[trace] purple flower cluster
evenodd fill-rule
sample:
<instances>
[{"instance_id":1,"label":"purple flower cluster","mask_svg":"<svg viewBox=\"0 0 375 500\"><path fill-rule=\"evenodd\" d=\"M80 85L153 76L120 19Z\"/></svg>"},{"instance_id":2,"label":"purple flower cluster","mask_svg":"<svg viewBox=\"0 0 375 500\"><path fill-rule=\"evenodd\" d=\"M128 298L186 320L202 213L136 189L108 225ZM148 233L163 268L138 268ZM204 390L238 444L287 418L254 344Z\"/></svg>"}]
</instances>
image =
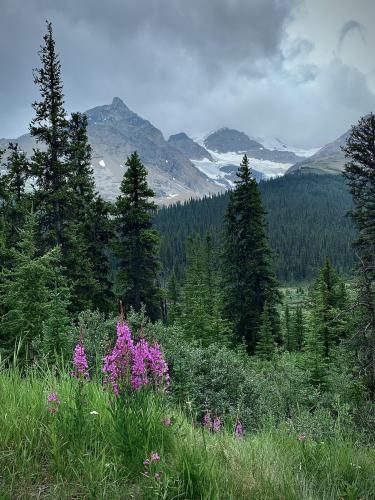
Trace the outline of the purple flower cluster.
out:
<instances>
[{"instance_id":1,"label":"purple flower cluster","mask_svg":"<svg viewBox=\"0 0 375 500\"><path fill-rule=\"evenodd\" d=\"M153 462L159 462L161 457L160 456L157 452L151 452L149 458L145 459L143 463L146 467L151 466ZM154 478L159 481L161 477L161 471L154 473ZM144 476L148 478L150 478L150 470L146 470L141 474Z\"/></svg>"},{"instance_id":2,"label":"purple flower cluster","mask_svg":"<svg viewBox=\"0 0 375 500\"><path fill-rule=\"evenodd\" d=\"M60 401L56 392L54 391L50 392L47 397L48 408L48 412L52 414L57 413L60 403Z\"/></svg>"},{"instance_id":3,"label":"purple flower cluster","mask_svg":"<svg viewBox=\"0 0 375 500\"><path fill-rule=\"evenodd\" d=\"M126 323L120 322L117 326L117 338L116 343L111 353L104 358L103 374L105 374L104 383L111 383L114 393L117 395L130 385L133 390L139 390L142 386L150 383L150 378L158 386L164 384L169 386L169 378L168 367L161 353L159 344L149 345L146 339L142 338L135 344L132 338L131 331Z\"/></svg>"},{"instance_id":4,"label":"purple flower cluster","mask_svg":"<svg viewBox=\"0 0 375 500\"><path fill-rule=\"evenodd\" d=\"M221 429L221 421L219 417L217 415L212 421L210 413L207 410L205 414L203 417L203 425L207 430L215 432L219 432Z\"/></svg>"},{"instance_id":5,"label":"purple flower cluster","mask_svg":"<svg viewBox=\"0 0 375 500\"><path fill-rule=\"evenodd\" d=\"M75 377L79 379L89 379L88 366L87 359L85 353L85 349L82 341L80 341L75 348L73 360L74 369L71 373L71 376Z\"/></svg>"},{"instance_id":6,"label":"purple flower cluster","mask_svg":"<svg viewBox=\"0 0 375 500\"><path fill-rule=\"evenodd\" d=\"M243 427L240 421L237 421L235 425L234 432L235 436L238 438L242 438L244 436L244 432Z\"/></svg>"},{"instance_id":7,"label":"purple flower cluster","mask_svg":"<svg viewBox=\"0 0 375 500\"><path fill-rule=\"evenodd\" d=\"M117 323L117 336L116 343L111 353L104 358L103 372L105 375L104 382L111 384L115 394L118 395L120 390L119 383L127 379L131 370L132 358L132 354L134 346L130 330L126 324L127 323Z\"/></svg>"}]
</instances>

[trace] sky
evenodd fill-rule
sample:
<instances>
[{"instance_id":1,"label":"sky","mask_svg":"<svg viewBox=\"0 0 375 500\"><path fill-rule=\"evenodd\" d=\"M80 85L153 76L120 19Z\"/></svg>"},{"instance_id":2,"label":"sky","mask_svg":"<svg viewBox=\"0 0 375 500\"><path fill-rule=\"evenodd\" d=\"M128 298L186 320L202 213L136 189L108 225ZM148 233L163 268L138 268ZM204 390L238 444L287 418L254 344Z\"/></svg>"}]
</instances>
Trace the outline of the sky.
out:
<instances>
[{"instance_id":1,"label":"sky","mask_svg":"<svg viewBox=\"0 0 375 500\"><path fill-rule=\"evenodd\" d=\"M183 131L194 137L225 126L243 131L253 137L277 137L293 147L319 147L341 135L364 114L375 110L375 0L63 0L0 0L0 137L14 138L28 131L28 124L33 116L32 101L40 97L33 83L32 69L39 66L38 51L44 33L46 18L53 23L57 48L61 59L66 108L68 112L81 111L110 102L117 95L135 112L161 129L165 137Z\"/></svg>"}]
</instances>

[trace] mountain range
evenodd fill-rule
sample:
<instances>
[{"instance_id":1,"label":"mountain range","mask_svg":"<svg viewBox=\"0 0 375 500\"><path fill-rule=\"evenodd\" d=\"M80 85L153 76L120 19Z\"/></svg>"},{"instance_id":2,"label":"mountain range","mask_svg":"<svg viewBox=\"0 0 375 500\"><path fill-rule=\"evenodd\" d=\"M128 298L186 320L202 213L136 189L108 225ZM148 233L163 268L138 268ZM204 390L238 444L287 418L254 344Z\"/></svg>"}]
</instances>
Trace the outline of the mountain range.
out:
<instances>
[{"instance_id":1,"label":"mountain range","mask_svg":"<svg viewBox=\"0 0 375 500\"><path fill-rule=\"evenodd\" d=\"M227 128L222 128L195 140L183 132L171 135L167 141L160 130L128 108L120 98L115 97L111 103L93 108L85 112L88 119L88 136L92 149L92 162L97 188L106 199L113 199L117 196L125 168L126 158L136 149L149 172L149 181L155 193L158 204L168 204L176 201L213 194L233 187L237 170L244 153L248 155L254 177L258 180L274 177L297 171L335 173L342 170L345 160L340 148L345 142L348 132L317 151L296 150L288 147L277 138L273 141L253 138L238 130ZM9 142L18 142L20 148L30 155L37 144L28 133L16 139L0 139L0 148L6 147Z\"/></svg>"}]
</instances>

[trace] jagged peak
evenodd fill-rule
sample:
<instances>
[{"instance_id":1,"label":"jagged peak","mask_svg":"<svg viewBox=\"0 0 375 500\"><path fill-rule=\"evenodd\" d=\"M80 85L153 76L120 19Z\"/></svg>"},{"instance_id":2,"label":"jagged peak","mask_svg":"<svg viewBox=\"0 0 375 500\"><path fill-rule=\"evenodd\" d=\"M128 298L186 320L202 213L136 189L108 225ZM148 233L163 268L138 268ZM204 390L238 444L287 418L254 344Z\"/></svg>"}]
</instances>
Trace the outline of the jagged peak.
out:
<instances>
[{"instance_id":1,"label":"jagged peak","mask_svg":"<svg viewBox=\"0 0 375 500\"><path fill-rule=\"evenodd\" d=\"M123 101L122 99L116 96L112 99L111 107L116 108L120 108L129 109Z\"/></svg>"},{"instance_id":2,"label":"jagged peak","mask_svg":"<svg viewBox=\"0 0 375 500\"><path fill-rule=\"evenodd\" d=\"M188 139L192 140L185 132L181 132L179 133L170 135L169 139L167 140L170 141L182 139Z\"/></svg>"}]
</instances>

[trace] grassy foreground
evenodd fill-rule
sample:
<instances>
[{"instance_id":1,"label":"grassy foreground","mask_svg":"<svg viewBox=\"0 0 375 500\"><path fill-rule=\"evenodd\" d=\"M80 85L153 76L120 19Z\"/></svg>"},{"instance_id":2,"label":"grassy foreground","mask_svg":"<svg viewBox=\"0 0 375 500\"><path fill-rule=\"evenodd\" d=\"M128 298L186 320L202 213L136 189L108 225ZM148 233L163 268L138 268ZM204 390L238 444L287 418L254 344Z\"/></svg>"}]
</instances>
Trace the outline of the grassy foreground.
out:
<instances>
[{"instance_id":1,"label":"grassy foreground","mask_svg":"<svg viewBox=\"0 0 375 500\"><path fill-rule=\"evenodd\" d=\"M272 429L240 438L235 437L230 429L213 434L191 421L177 409L170 407L166 397L156 396L146 389L131 397L121 405L95 381L83 385L66 374L57 376L50 372L35 369L23 377L15 370L0 371L0 499L31 498L116 498L273 499L375 499L375 449L357 446L348 436L333 441L317 442L310 439L306 428L306 439L302 441L282 429ZM48 413L47 396L52 391L56 391L60 402L57 413ZM160 460L143 463L154 452L160 456ZM171 418L171 425L165 425L164 418Z\"/></svg>"}]
</instances>

